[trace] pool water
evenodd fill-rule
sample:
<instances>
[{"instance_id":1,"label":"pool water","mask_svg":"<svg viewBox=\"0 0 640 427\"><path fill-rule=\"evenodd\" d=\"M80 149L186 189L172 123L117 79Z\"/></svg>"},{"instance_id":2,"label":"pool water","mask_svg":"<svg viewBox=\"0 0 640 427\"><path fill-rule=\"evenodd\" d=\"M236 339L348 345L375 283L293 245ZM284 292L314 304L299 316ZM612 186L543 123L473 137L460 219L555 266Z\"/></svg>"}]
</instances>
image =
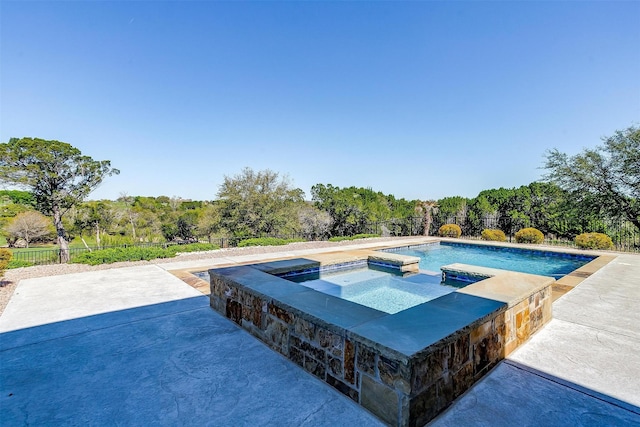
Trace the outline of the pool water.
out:
<instances>
[{"instance_id":1,"label":"pool water","mask_svg":"<svg viewBox=\"0 0 640 427\"><path fill-rule=\"evenodd\" d=\"M330 295L391 314L399 312L455 291L456 287L441 284L440 275L417 274L405 277L386 271L364 267L360 268L334 271L286 277L287 280L293 281L312 289Z\"/></svg>"},{"instance_id":2,"label":"pool water","mask_svg":"<svg viewBox=\"0 0 640 427\"><path fill-rule=\"evenodd\" d=\"M454 263L460 263L553 277L559 279L594 259L592 256L575 255L551 252L527 250L492 246L482 246L463 244L455 244L442 243L407 249L394 249L393 253L420 257L419 267L422 271L439 272L442 266Z\"/></svg>"}]
</instances>

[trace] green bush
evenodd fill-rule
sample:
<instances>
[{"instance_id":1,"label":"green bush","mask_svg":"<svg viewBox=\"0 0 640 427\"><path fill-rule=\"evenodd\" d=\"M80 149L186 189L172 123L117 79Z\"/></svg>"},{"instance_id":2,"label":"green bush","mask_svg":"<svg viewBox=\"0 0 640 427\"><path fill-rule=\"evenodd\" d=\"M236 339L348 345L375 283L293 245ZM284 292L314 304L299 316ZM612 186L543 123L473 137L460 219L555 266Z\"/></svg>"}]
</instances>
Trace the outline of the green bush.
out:
<instances>
[{"instance_id":1,"label":"green bush","mask_svg":"<svg viewBox=\"0 0 640 427\"><path fill-rule=\"evenodd\" d=\"M524 243L539 244L544 241L544 237L543 233L539 230L535 228L525 228L520 230L515 234L515 238L517 243Z\"/></svg>"},{"instance_id":2,"label":"green bush","mask_svg":"<svg viewBox=\"0 0 640 427\"><path fill-rule=\"evenodd\" d=\"M584 233L576 236L575 241L576 246L582 249L610 249L613 247L613 243L610 237L605 234L601 233Z\"/></svg>"},{"instance_id":3,"label":"green bush","mask_svg":"<svg viewBox=\"0 0 640 427\"><path fill-rule=\"evenodd\" d=\"M497 241L502 242L506 241L506 237L505 233L501 230L497 229L484 229L481 234L481 236L483 240L492 241Z\"/></svg>"},{"instance_id":4,"label":"green bush","mask_svg":"<svg viewBox=\"0 0 640 427\"><path fill-rule=\"evenodd\" d=\"M203 251L208 251L220 249L219 245L212 244L206 243L191 243L193 244L177 245L172 245L167 247L167 251L175 256L178 253L198 252Z\"/></svg>"},{"instance_id":5,"label":"green bush","mask_svg":"<svg viewBox=\"0 0 640 427\"><path fill-rule=\"evenodd\" d=\"M349 236L337 236L329 238L329 241L334 242L344 241L348 240L352 240L370 238L380 237L380 235L376 234L355 234L357 235Z\"/></svg>"},{"instance_id":6,"label":"green bush","mask_svg":"<svg viewBox=\"0 0 640 427\"><path fill-rule=\"evenodd\" d=\"M129 261L149 260L161 258L166 258L176 256L169 251L161 247L122 247L120 248L112 248L97 250L90 252L84 252L73 257L72 262L92 265L107 264L116 262Z\"/></svg>"},{"instance_id":7,"label":"green bush","mask_svg":"<svg viewBox=\"0 0 640 427\"><path fill-rule=\"evenodd\" d=\"M442 237L447 237L458 238L461 236L462 232L461 228L456 224L445 224L440 227L438 231L438 235Z\"/></svg>"},{"instance_id":8,"label":"green bush","mask_svg":"<svg viewBox=\"0 0 640 427\"><path fill-rule=\"evenodd\" d=\"M32 262L27 261L23 260L12 259L7 265L7 269L14 269L18 268L34 266L35 264Z\"/></svg>"},{"instance_id":9,"label":"green bush","mask_svg":"<svg viewBox=\"0 0 640 427\"><path fill-rule=\"evenodd\" d=\"M290 243L305 241L301 239L285 239L269 237L263 238L252 238L243 240L238 243L237 247L262 246L275 246L286 245Z\"/></svg>"},{"instance_id":10,"label":"green bush","mask_svg":"<svg viewBox=\"0 0 640 427\"><path fill-rule=\"evenodd\" d=\"M0 248L0 278L3 277L4 273L8 266L12 258L12 252L8 249L4 248Z\"/></svg>"}]
</instances>

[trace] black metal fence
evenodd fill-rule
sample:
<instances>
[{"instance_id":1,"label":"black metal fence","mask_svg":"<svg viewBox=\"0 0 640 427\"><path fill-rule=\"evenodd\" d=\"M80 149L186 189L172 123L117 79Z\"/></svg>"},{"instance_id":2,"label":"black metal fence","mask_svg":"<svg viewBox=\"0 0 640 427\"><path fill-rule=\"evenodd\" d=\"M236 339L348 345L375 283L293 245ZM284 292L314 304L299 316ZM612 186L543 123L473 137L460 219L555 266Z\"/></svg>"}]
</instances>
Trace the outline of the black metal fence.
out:
<instances>
[{"instance_id":1,"label":"black metal fence","mask_svg":"<svg viewBox=\"0 0 640 427\"><path fill-rule=\"evenodd\" d=\"M495 217L474 219L465 216L455 217L444 218L434 217L430 225L428 235L437 236L439 228L445 224L450 223L459 225L462 231L462 237L470 239L480 239L483 229L498 229L503 231L510 242L515 240L515 233L523 228L534 227L540 230L545 236L545 244L575 247L575 237L581 233L592 232L599 232L608 235L612 240L616 251L640 252L640 230L630 222L621 220L566 219L546 220L540 223L530 219L506 217ZM363 232L388 236L402 236L425 235L424 230L425 226L423 218L415 217L400 220L396 219L368 224Z\"/></svg>"},{"instance_id":2,"label":"black metal fence","mask_svg":"<svg viewBox=\"0 0 640 427\"><path fill-rule=\"evenodd\" d=\"M613 241L615 251L640 252L640 231L629 221L595 221L565 220L547 221L543 224L537 224L532 220L506 217L473 219L466 217L457 217L441 218L435 217L430 225L428 235L437 236L439 228L446 223L452 223L460 226L463 238L480 240L483 229L501 229L509 241L514 241L516 232L523 228L534 227L542 231L545 237L545 244L575 247L574 237L584 232L600 232L608 235ZM423 218L419 217L403 218L365 224L357 229L353 234L373 234L383 236L408 236L425 235ZM31 265L54 264L62 262L61 251L57 249L36 249L13 251L13 265ZM168 243L141 243L132 245L109 246L86 248L68 248L68 258L72 259L75 255L91 250L119 247L165 247L177 244L190 242L172 242ZM228 236L213 239L209 242L224 248L237 247L240 242L252 237ZM283 239L304 239L303 234L290 234L286 235L269 235L255 236L256 238L271 237Z\"/></svg>"},{"instance_id":3,"label":"black metal fence","mask_svg":"<svg viewBox=\"0 0 640 427\"><path fill-rule=\"evenodd\" d=\"M79 254L90 251L102 249L130 247L155 247L166 248L178 244L182 244L182 242L162 243L148 243L141 243L109 246L93 247L86 247L70 248L64 251L58 248L52 249L35 249L31 250L27 249L14 250L12 256L12 264L19 266L41 265L63 263L63 252L68 253L68 260Z\"/></svg>"}]
</instances>

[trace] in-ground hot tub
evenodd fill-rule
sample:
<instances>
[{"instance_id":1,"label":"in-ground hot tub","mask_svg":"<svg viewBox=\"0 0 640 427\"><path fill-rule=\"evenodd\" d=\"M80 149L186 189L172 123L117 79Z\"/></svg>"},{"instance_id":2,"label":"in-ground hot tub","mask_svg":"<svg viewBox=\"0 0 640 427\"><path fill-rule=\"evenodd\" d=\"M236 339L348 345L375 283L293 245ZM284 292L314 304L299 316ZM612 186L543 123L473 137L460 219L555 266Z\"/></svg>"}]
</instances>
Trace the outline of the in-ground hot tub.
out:
<instances>
[{"instance_id":1,"label":"in-ground hot tub","mask_svg":"<svg viewBox=\"0 0 640 427\"><path fill-rule=\"evenodd\" d=\"M511 272L502 272L491 278L391 314L325 293L280 277L286 274L342 267L344 263L385 264L402 272L417 271L417 258L389 253L359 251L357 256L348 253L341 262L334 254L329 264L314 259L294 259L209 270L212 307L312 374L331 385L391 425L422 425L432 419L508 354L551 319L551 288L554 278Z\"/></svg>"}]
</instances>

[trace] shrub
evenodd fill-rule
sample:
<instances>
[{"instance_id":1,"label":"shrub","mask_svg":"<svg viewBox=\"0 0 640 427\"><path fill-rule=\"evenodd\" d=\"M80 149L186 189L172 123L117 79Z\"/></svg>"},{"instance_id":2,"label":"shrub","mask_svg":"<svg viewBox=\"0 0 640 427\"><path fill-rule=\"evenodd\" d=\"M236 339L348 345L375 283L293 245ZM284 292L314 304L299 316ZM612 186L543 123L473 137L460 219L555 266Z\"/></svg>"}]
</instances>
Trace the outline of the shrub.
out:
<instances>
[{"instance_id":1,"label":"shrub","mask_svg":"<svg viewBox=\"0 0 640 427\"><path fill-rule=\"evenodd\" d=\"M111 248L82 253L73 257L72 262L93 265L105 264L124 261L129 261L150 260L160 258L165 258L175 256L171 252L161 247L121 247L119 248Z\"/></svg>"},{"instance_id":2,"label":"shrub","mask_svg":"<svg viewBox=\"0 0 640 427\"><path fill-rule=\"evenodd\" d=\"M35 264L32 262L27 261L23 260L12 259L7 265L7 269L14 269L18 268L34 266Z\"/></svg>"},{"instance_id":3,"label":"shrub","mask_svg":"<svg viewBox=\"0 0 640 427\"><path fill-rule=\"evenodd\" d=\"M12 252L8 249L4 248L0 248L0 278L3 277L5 271L11 260L12 256Z\"/></svg>"},{"instance_id":4,"label":"shrub","mask_svg":"<svg viewBox=\"0 0 640 427\"><path fill-rule=\"evenodd\" d=\"M461 228L458 225L454 224L445 224L440 227L438 231L438 235L442 237L447 237L458 238L461 236L462 232Z\"/></svg>"},{"instance_id":5,"label":"shrub","mask_svg":"<svg viewBox=\"0 0 640 427\"><path fill-rule=\"evenodd\" d=\"M357 235L349 236L336 236L329 238L329 241L334 242L344 241L348 240L352 240L370 238L380 237L380 235L376 234L355 234Z\"/></svg>"},{"instance_id":6,"label":"shrub","mask_svg":"<svg viewBox=\"0 0 640 427\"><path fill-rule=\"evenodd\" d=\"M167 251L174 256L178 253L198 252L203 251L208 251L220 249L219 245L212 244L206 243L190 243L192 244L178 245L172 245L167 247Z\"/></svg>"},{"instance_id":7,"label":"shrub","mask_svg":"<svg viewBox=\"0 0 640 427\"><path fill-rule=\"evenodd\" d=\"M285 245L291 243L303 241L302 239L285 239L269 237L263 238L252 238L243 240L238 243L237 247L262 246L276 246Z\"/></svg>"},{"instance_id":8,"label":"shrub","mask_svg":"<svg viewBox=\"0 0 640 427\"><path fill-rule=\"evenodd\" d=\"M506 241L506 237L504 232L502 230L496 229L484 229L481 234L481 236L483 240L492 241L497 241L502 242Z\"/></svg>"},{"instance_id":9,"label":"shrub","mask_svg":"<svg viewBox=\"0 0 640 427\"><path fill-rule=\"evenodd\" d=\"M575 241L576 246L582 249L610 249L613 247L613 243L611 239L608 235L601 233L584 233L576 236Z\"/></svg>"},{"instance_id":10,"label":"shrub","mask_svg":"<svg viewBox=\"0 0 640 427\"><path fill-rule=\"evenodd\" d=\"M539 230L535 228L525 228L518 231L515 235L516 242L521 243L541 244L544 240L544 234Z\"/></svg>"}]
</instances>

